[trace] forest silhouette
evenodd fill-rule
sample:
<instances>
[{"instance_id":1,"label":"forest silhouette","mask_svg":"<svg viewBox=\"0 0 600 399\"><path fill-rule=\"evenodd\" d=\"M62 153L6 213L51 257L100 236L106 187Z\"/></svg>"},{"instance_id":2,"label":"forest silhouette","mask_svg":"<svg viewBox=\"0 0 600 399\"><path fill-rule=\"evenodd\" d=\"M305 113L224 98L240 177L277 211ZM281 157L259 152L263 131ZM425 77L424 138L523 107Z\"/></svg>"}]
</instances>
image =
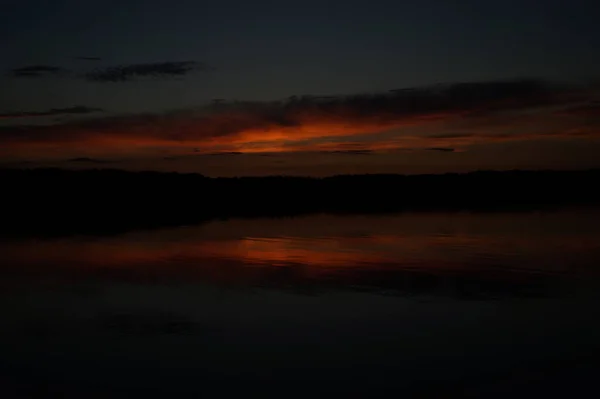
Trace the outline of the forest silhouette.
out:
<instances>
[{"instance_id":1,"label":"forest silhouette","mask_svg":"<svg viewBox=\"0 0 600 399\"><path fill-rule=\"evenodd\" d=\"M0 169L4 214L0 232L3 237L22 236L82 234L107 234L136 229L165 227L198 223L209 220L242 217L287 217L313 213L360 214L412 211L526 211L567 206L584 206L600 204L600 192L594 186L600 179L600 169L569 171L480 171L458 174L402 175L390 174L342 175L320 178L283 176L212 178L197 174L153 172L134 172L112 169L71 170L49 168L45 169Z\"/></svg>"}]
</instances>

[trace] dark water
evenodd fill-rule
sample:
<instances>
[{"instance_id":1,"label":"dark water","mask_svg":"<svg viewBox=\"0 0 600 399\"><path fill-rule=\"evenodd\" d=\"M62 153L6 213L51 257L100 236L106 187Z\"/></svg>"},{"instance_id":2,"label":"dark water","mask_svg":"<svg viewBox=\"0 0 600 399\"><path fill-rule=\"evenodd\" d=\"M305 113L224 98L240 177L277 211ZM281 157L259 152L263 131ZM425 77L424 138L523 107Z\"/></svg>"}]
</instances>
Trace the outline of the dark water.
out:
<instances>
[{"instance_id":1,"label":"dark water","mask_svg":"<svg viewBox=\"0 0 600 399\"><path fill-rule=\"evenodd\" d=\"M287 397L383 396L422 397L598 397L597 374L600 363L600 292L600 210L589 209L530 213L420 213L380 216L315 216L289 219L233 220L160 231L137 232L111 237L74 237L61 239L8 241L0 243L0 336L0 397L212 397L230 394Z\"/></svg>"}]
</instances>

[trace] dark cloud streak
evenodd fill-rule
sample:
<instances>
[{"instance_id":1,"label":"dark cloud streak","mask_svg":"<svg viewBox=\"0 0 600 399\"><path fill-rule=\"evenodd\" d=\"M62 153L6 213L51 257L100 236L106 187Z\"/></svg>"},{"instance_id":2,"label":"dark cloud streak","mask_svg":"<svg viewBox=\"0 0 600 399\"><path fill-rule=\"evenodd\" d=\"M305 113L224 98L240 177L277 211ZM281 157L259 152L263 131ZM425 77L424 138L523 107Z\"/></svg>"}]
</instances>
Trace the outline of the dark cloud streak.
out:
<instances>
[{"instance_id":1,"label":"dark cloud streak","mask_svg":"<svg viewBox=\"0 0 600 399\"><path fill-rule=\"evenodd\" d=\"M30 65L9 70L9 75L16 78L34 78L38 77L59 76L64 75L69 73L70 71L64 68L55 66L45 65Z\"/></svg>"},{"instance_id":2,"label":"dark cloud streak","mask_svg":"<svg viewBox=\"0 0 600 399\"><path fill-rule=\"evenodd\" d=\"M61 115L79 115L99 112L103 112L104 110L100 108L95 108L84 106L73 106L75 107L59 108L53 108L49 110L43 111L28 111L8 113L0 113L0 119L15 119L19 118L40 117L52 116Z\"/></svg>"},{"instance_id":3,"label":"dark cloud streak","mask_svg":"<svg viewBox=\"0 0 600 399\"><path fill-rule=\"evenodd\" d=\"M214 152L202 154L199 155L214 156L232 156L241 155L245 154L243 152L235 151L227 151L223 152Z\"/></svg>"},{"instance_id":4,"label":"dark cloud streak","mask_svg":"<svg viewBox=\"0 0 600 399\"><path fill-rule=\"evenodd\" d=\"M95 82L123 82L135 80L141 78L161 78L177 76L183 76L198 71L206 71L211 69L208 65L193 61L171 62L148 63L138 64L122 65L98 69L88 73L84 76L87 80Z\"/></svg>"},{"instance_id":5,"label":"dark cloud streak","mask_svg":"<svg viewBox=\"0 0 600 399\"><path fill-rule=\"evenodd\" d=\"M325 151L321 151L322 153L331 154L335 154L354 155L369 155L373 153L373 151L371 150L363 150L357 149L359 150L343 150Z\"/></svg>"},{"instance_id":6,"label":"dark cloud streak","mask_svg":"<svg viewBox=\"0 0 600 399\"><path fill-rule=\"evenodd\" d=\"M72 158L65 161L65 162L72 163L78 163L97 164L106 164L111 162L99 159L98 159L86 157L80 157L76 158Z\"/></svg>"},{"instance_id":7,"label":"dark cloud streak","mask_svg":"<svg viewBox=\"0 0 600 399\"><path fill-rule=\"evenodd\" d=\"M79 56L74 58L78 60L89 61L100 61L103 59L99 57L80 56Z\"/></svg>"},{"instance_id":8,"label":"dark cloud streak","mask_svg":"<svg viewBox=\"0 0 600 399\"><path fill-rule=\"evenodd\" d=\"M471 133L444 133L440 134L435 134L427 136L428 138L437 139L445 139L466 138L471 137L474 135Z\"/></svg>"}]
</instances>

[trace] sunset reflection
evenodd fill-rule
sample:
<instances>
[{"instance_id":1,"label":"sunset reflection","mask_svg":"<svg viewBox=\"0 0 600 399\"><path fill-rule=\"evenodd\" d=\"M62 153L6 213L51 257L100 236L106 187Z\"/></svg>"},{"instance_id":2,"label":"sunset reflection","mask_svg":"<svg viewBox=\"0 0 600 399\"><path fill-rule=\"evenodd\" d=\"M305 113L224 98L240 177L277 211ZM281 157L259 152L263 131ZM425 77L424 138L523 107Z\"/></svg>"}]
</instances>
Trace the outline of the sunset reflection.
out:
<instances>
[{"instance_id":1,"label":"sunset reflection","mask_svg":"<svg viewBox=\"0 0 600 399\"><path fill-rule=\"evenodd\" d=\"M567 212L547 216L536 214L517 215L437 214L388 215L384 217L336 217L323 215L292 219L265 219L260 223L250 220L233 220L189 227L133 233L109 237L78 237L47 240L30 240L0 244L5 271L19 274L30 270L34 275L99 276L123 279L191 280L205 283L255 285L281 283L281 278L294 285L323 282L352 286L359 284L379 287L402 284L416 276L429 276L430 284L439 284L438 279L477 278L479 287L484 285L481 279L492 281L528 281L535 276L547 276L584 271L594 272L593 260L600 258L600 245L597 241L597 228L590 224L593 216L575 218ZM577 224L570 223L568 235L559 228L570 220L578 220ZM579 255L583 250L587 255L584 260Z\"/></svg>"},{"instance_id":2,"label":"sunset reflection","mask_svg":"<svg viewBox=\"0 0 600 399\"><path fill-rule=\"evenodd\" d=\"M316 267L358 267L365 264L371 264L389 261L384 254L358 249L352 249L343 237L325 238L284 237L276 238L245 237L236 242L225 241L203 244L204 250L212 256L235 259L250 263L268 264L274 266L283 266L291 264L301 264ZM372 237L367 237L362 240L369 242Z\"/></svg>"}]
</instances>

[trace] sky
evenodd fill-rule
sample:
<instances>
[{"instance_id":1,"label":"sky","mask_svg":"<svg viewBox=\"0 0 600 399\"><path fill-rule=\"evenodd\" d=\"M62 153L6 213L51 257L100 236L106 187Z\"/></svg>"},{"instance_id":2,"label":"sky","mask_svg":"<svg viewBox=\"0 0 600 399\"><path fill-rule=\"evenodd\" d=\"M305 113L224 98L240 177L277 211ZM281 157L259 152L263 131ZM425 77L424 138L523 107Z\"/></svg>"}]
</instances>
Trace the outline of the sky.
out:
<instances>
[{"instance_id":1,"label":"sky","mask_svg":"<svg viewBox=\"0 0 600 399\"><path fill-rule=\"evenodd\" d=\"M0 17L0 164L11 166L108 167L113 168L197 172L214 176L282 174L325 175L344 173L437 173L483 169L564 169L600 167L600 51L599 6L593 1L522 0L449 2L445 0L276 2L272 1L223 0L218 2L159 0L148 1L4 0Z\"/></svg>"}]
</instances>

